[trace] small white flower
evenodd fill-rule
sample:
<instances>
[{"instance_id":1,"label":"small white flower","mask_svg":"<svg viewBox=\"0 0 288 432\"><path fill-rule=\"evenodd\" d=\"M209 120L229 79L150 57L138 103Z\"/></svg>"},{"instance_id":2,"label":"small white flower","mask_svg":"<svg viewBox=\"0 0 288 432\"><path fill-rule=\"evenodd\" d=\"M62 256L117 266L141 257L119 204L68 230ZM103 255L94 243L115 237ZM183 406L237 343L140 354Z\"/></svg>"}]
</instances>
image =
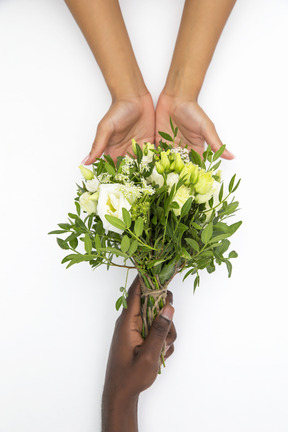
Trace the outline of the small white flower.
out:
<instances>
[{"instance_id":1,"label":"small white flower","mask_svg":"<svg viewBox=\"0 0 288 432\"><path fill-rule=\"evenodd\" d=\"M190 162L189 153L188 149L184 148L179 146L180 147L178 147L171 149L171 153L179 153L184 163L188 163Z\"/></svg>"},{"instance_id":2,"label":"small white flower","mask_svg":"<svg viewBox=\"0 0 288 432\"><path fill-rule=\"evenodd\" d=\"M131 206L130 202L126 198L121 190L122 185L118 184L101 184L99 188L99 197L97 209L97 213L102 221L105 230L112 231L117 233L122 234L123 231L115 227L109 223L105 217L105 215L111 215L116 217L122 220L122 208L126 208L129 212Z\"/></svg>"},{"instance_id":3,"label":"small white flower","mask_svg":"<svg viewBox=\"0 0 288 432\"><path fill-rule=\"evenodd\" d=\"M85 192L80 196L79 203L81 207L81 208L89 214L96 213L97 201L98 197L98 193L90 194L89 192Z\"/></svg>"},{"instance_id":4,"label":"small white flower","mask_svg":"<svg viewBox=\"0 0 288 432\"><path fill-rule=\"evenodd\" d=\"M164 184L164 180L162 175L158 173L157 169L154 167L152 172L150 176L146 178L149 183L151 183L156 182L154 183L160 186L158 187L162 187Z\"/></svg>"},{"instance_id":5,"label":"small white flower","mask_svg":"<svg viewBox=\"0 0 288 432\"><path fill-rule=\"evenodd\" d=\"M98 179L100 183L105 183L105 184L110 182L112 176L110 174L106 173L101 173L103 174L98 175Z\"/></svg>"},{"instance_id":6,"label":"small white flower","mask_svg":"<svg viewBox=\"0 0 288 432\"><path fill-rule=\"evenodd\" d=\"M96 192L99 186L99 180L96 178L95 178L91 180L87 180L86 183L86 187L88 191L94 193L92 192Z\"/></svg>"}]
</instances>

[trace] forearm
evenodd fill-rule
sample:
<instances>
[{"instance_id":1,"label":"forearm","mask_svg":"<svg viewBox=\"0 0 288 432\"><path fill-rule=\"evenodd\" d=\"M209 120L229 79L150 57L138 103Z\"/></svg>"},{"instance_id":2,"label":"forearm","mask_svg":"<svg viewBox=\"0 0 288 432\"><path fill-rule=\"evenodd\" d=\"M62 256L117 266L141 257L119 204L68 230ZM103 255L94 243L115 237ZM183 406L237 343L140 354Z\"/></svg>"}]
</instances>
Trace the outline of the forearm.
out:
<instances>
[{"instance_id":1,"label":"forearm","mask_svg":"<svg viewBox=\"0 0 288 432\"><path fill-rule=\"evenodd\" d=\"M120 99L124 97L135 96L141 96L147 93L147 89L145 85L135 57L122 15L118 0L65 0L66 3L79 26L90 47L93 54L102 72L113 99Z\"/></svg>"},{"instance_id":2,"label":"forearm","mask_svg":"<svg viewBox=\"0 0 288 432\"><path fill-rule=\"evenodd\" d=\"M186 0L180 27L171 64L164 90L167 94L174 95L181 97L188 97L196 100L201 89L205 76L207 70L211 60L219 38L236 0Z\"/></svg>"},{"instance_id":3,"label":"forearm","mask_svg":"<svg viewBox=\"0 0 288 432\"><path fill-rule=\"evenodd\" d=\"M102 403L102 432L138 432L137 410L138 404L138 398L122 398L118 394L110 395L105 393L104 391Z\"/></svg>"}]
</instances>

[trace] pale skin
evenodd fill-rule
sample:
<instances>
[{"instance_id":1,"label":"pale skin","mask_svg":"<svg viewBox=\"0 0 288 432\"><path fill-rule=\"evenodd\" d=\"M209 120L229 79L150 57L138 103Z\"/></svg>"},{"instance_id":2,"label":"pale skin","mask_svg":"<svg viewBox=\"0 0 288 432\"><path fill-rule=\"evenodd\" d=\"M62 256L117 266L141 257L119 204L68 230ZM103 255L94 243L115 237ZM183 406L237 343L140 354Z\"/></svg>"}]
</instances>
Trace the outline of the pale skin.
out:
<instances>
[{"instance_id":1,"label":"pale skin","mask_svg":"<svg viewBox=\"0 0 288 432\"><path fill-rule=\"evenodd\" d=\"M178 137L187 145L202 154L207 142L215 153L223 144L212 121L198 104L198 98L209 65L220 36L236 0L186 0L173 56L165 85L161 93L155 110L151 96L146 86L133 51L119 5L118 0L65 0L67 5L82 31L102 72L111 95L111 106L98 125L95 139L90 152L81 163L89 165L104 153L108 153L114 159L131 151L131 142L133 138L140 144L159 141L158 131L170 132L170 116L179 129ZM157 376L159 356L165 339L169 348L165 357L171 356L176 335L172 320L174 311L169 301L155 321L146 341L141 338L140 295L139 283L135 281L131 288L128 300L128 310L122 314L116 325L108 363L103 397L102 422L102 432L137 432L137 406L140 393L152 384ZM221 156L226 159L233 159L233 155L227 148Z\"/></svg>"},{"instance_id":2,"label":"pale skin","mask_svg":"<svg viewBox=\"0 0 288 432\"><path fill-rule=\"evenodd\" d=\"M104 153L108 153L115 159L131 150L131 141L134 137L139 144L146 142L158 142L159 138L158 131L170 131L169 118L179 127L179 138L202 155L205 143L210 144L213 151L217 151L222 144L212 121L198 104L198 96L219 38L236 0L186 0L173 56L165 85L161 93L155 110L151 96L145 84L134 54L119 5L118 0L65 0L70 10L82 31L102 72L110 92L112 101L111 106L98 125L95 139L90 152L82 162L88 166ZM221 157L232 160L233 154L226 149Z\"/></svg>"}]
</instances>

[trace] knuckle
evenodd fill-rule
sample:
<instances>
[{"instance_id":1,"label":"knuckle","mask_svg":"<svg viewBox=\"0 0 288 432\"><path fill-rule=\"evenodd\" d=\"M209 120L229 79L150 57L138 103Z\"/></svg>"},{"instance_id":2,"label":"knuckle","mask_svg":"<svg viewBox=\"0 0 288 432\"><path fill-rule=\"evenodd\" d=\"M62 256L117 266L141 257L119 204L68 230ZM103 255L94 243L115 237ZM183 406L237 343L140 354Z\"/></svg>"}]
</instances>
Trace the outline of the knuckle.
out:
<instances>
[{"instance_id":1,"label":"knuckle","mask_svg":"<svg viewBox=\"0 0 288 432\"><path fill-rule=\"evenodd\" d=\"M155 320L151 328L151 329L156 336L161 337L166 333L168 329L170 324L169 321L164 318L160 316L157 320Z\"/></svg>"}]
</instances>

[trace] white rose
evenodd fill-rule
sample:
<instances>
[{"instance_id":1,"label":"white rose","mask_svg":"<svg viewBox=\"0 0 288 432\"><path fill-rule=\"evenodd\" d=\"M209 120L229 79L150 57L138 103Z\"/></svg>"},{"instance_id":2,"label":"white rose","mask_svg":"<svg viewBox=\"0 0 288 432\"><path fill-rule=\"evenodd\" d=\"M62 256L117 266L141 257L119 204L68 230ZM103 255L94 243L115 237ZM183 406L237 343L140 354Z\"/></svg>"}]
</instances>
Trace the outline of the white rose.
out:
<instances>
[{"instance_id":1,"label":"white rose","mask_svg":"<svg viewBox=\"0 0 288 432\"><path fill-rule=\"evenodd\" d=\"M155 153L150 149L155 149L154 144L152 144L149 142L148 142L144 144L143 151L143 155L142 162L147 163L153 162L152 161Z\"/></svg>"},{"instance_id":2,"label":"white rose","mask_svg":"<svg viewBox=\"0 0 288 432\"><path fill-rule=\"evenodd\" d=\"M170 173L167 175L167 179L166 181L167 185L169 188L170 191L173 186L173 185L178 183L179 179L179 174L175 173Z\"/></svg>"},{"instance_id":3,"label":"white rose","mask_svg":"<svg viewBox=\"0 0 288 432\"><path fill-rule=\"evenodd\" d=\"M182 208L185 203L191 195L190 193L190 189L184 185L182 185L178 190L174 198L174 201L178 203L179 207L179 209L173 209L176 216L179 216Z\"/></svg>"},{"instance_id":4,"label":"white rose","mask_svg":"<svg viewBox=\"0 0 288 432\"><path fill-rule=\"evenodd\" d=\"M149 183L153 183L154 180L155 184L159 185L159 187L162 187L164 184L164 180L162 175L158 173L156 168L154 167L152 172L150 176L146 179Z\"/></svg>"},{"instance_id":5,"label":"white rose","mask_svg":"<svg viewBox=\"0 0 288 432\"><path fill-rule=\"evenodd\" d=\"M218 206L217 208L218 211L222 206L223 205L219 205L218 207L219 201L219 194L221 186L221 183L214 181L213 187L212 190L213 192L209 199L206 201L206 206L205 210L209 210L210 208L208 202L211 197L213 196L213 207ZM212 214L212 210L211 210L206 213L206 222L210 221Z\"/></svg>"},{"instance_id":6,"label":"white rose","mask_svg":"<svg viewBox=\"0 0 288 432\"><path fill-rule=\"evenodd\" d=\"M105 215L111 215L123 220L122 215L122 208L126 208L129 212L131 205L125 197L123 193L120 189L123 188L123 185L117 184L101 184L99 187L99 197L97 209L97 213L102 221L104 229L107 230L122 234L123 231L117 228L112 225L106 220Z\"/></svg>"},{"instance_id":7,"label":"white rose","mask_svg":"<svg viewBox=\"0 0 288 432\"><path fill-rule=\"evenodd\" d=\"M214 180L213 186L209 192L205 194L197 194L195 197L195 201L199 204L204 203L208 203L208 202L211 198L213 195L213 200L214 204L212 205L216 204L216 200L218 205L219 202L218 197L221 185L220 183Z\"/></svg>"},{"instance_id":8,"label":"white rose","mask_svg":"<svg viewBox=\"0 0 288 432\"><path fill-rule=\"evenodd\" d=\"M89 214L96 213L97 201L98 197L98 193L92 194L88 193L90 192L85 192L80 196L79 203L82 209L88 213Z\"/></svg>"},{"instance_id":9,"label":"white rose","mask_svg":"<svg viewBox=\"0 0 288 432\"><path fill-rule=\"evenodd\" d=\"M89 192L93 192L92 193L97 191L99 184L99 180L96 178L95 178L91 180L87 180L86 183L86 187Z\"/></svg>"}]
</instances>

